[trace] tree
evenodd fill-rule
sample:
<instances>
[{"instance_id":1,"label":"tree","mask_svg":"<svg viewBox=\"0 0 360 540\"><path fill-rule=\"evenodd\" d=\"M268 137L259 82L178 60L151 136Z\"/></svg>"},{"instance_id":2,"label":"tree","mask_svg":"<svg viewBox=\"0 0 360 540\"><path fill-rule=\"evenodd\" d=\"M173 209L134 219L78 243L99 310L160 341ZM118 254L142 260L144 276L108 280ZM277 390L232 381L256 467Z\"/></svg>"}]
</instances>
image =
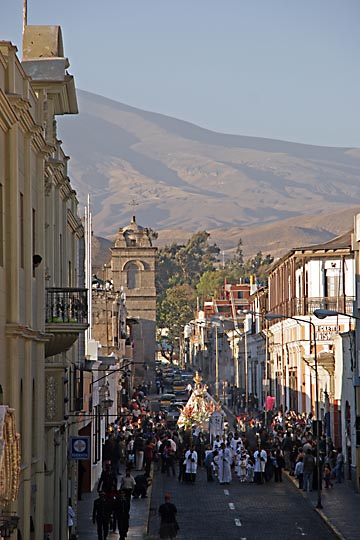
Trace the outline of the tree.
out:
<instances>
[{"instance_id":1,"label":"tree","mask_svg":"<svg viewBox=\"0 0 360 540\"><path fill-rule=\"evenodd\" d=\"M219 270L215 271L207 271L202 274L196 288L198 294L204 298L207 297L212 296L216 297L221 289L224 283L225 278L226 274L226 270Z\"/></svg>"},{"instance_id":2,"label":"tree","mask_svg":"<svg viewBox=\"0 0 360 540\"><path fill-rule=\"evenodd\" d=\"M165 339L160 341L162 355L172 362L176 340L183 331L184 326L193 318L196 305L196 296L193 288L186 284L173 286L167 290L160 306L159 321L159 327L166 329L166 334ZM166 347L164 347L163 341L165 341Z\"/></svg>"},{"instance_id":3,"label":"tree","mask_svg":"<svg viewBox=\"0 0 360 540\"><path fill-rule=\"evenodd\" d=\"M242 246L242 239L240 238L234 255L226 261L225 266L226 272L226 276L229 281L239 282L240 278L243 278L245 274L244 261Z\"/></svg>"},{"instance_id":4,"label":"tree","mask_svg":"<svg viewBox=\"0 0 360 540\"><path fill-rule=\"evenodd\" d=\"M180 248L176 255L176 258L182 272L183 282L195 287L204 272L215 270L215 266L220 250L215 244L210 245L208 241L210 234L205 231L201 231L194 234L185 245Z\"/></svg>"},{"instance_id":5,"label":"tree","mask_svg":"<svg viewBox=\"0 0 360 540\"><path fill-rule=\"evenodd\" d=\"M156 284L157 294L162 297L168 288L178 284L182 284L182 273L176 257L177 253L181 247L174 243L169 246L166 246L158 250L156 260Z\"/></svg>"},{"instance_id":6,"label":"tree","mask_svg":"<svg viewBox=\"0 0 360 540\"><path fill-rule=\"evenodd\" d=\"M156 279L158 314L158 327L161 320L162 303L168 289L178 285L190 285L194 290L204 272L215 270L215 264L217 260L217 256L220 250L215 244L210 245L208 241L210 235L205 231L200 231L191 236L185 245L178 245L174 243L158 250L156 262Z\"/></svg>"}]
</instances>

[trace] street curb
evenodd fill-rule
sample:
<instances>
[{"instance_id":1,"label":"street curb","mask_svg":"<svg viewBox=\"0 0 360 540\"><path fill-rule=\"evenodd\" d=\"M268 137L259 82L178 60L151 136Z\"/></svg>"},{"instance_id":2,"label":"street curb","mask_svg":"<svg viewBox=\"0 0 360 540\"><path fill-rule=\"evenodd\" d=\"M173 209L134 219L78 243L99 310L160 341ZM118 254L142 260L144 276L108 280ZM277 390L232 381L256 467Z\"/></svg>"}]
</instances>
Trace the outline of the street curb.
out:
<instances>
[{"instance_id":1,"label":"street curb","mask_svg":"<svg viewBox=\"0 0 360 540\"><path fill-rule=\"evenodd\" d=\"M337 536L339 540L347 540L342 534L331 522L321 509L313 507L313 508L320 516L324 522L333 533ZM287 471L283 470L283 472L288 479L294 486L301 495L310 503L311 501L303 491L299 489L296 481L294 477L290 475ZM232 417L236 421L236 416L227 406L223 405L222 407L228 417Z\"/></svg>"},{"instance_id":2,"label":"street curb","mask_svg":"<svg viewBox=\"0 0 360 540\"><path fill-rule=\"evenodd\" d=\"M139 498L136 501L132 500L130 505L136 505L140 500L142 505L143 504L141 517L137 516L139 518L133 523L131 523L131 509L130 512L130 519L131 527L129 527L127 538L129 540L146 540L148 537L149 523L151 500L152 495L153 477L154 473L152 464L150 473L150 477L152 481L150 485L147 490L147 495L146 499Z\"/></svg>"},{"instance_id":3,"label":"street curb","mask_svg":"<svg viewBox=\"0 0 360 540\"><path fill-rule=\"evenodd\" d=\"M143 539L146 540L148 537L149 530L150 516L150 509L152 496L152 492L154 479L154 465L152 462L151 467L150 477L152 481L150 486L148 488L148 495L146 508L146 512L147 518L145 522L145 529L143 532Z\"/></svg>"},{"instance_id":4,"label":"street curb","mask_svg":"<svg viewBox=\"0 0 360 540\"><path fill-rule=\"evenodd\" d=\"M327 526L337 535L340 540L346 540L346 539L341 533L331 522L323 512L321 509L315 508L314 509L321 517Z\"/></svg>"},{"instance_id":5,"label":"street curb","mask_svg":"<svg viewBox=\"0 0 360 540\"><path fill-rule=\"evenodd\" d=\"M340 540L346 540L346 539L338 529L334 526L330 520L324 513L321 509L315 507L312 509L318 513L323 520L324 522L330 529L339 539ZM310 500L305 493L301 490L299 490L297 483L294 477L290 475L287 471L283 470L283 472L290 482L296 487L298 491L303 497L304 498L310 502L312 502Z\"/></svg>"}]
</instances>

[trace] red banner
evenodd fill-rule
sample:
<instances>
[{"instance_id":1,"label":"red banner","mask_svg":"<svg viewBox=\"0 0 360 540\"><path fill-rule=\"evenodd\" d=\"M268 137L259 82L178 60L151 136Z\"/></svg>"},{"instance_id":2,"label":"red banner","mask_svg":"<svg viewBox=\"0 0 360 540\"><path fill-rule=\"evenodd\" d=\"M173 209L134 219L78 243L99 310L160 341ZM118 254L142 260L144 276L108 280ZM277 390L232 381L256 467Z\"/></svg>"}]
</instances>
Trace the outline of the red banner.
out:
<instances>
[{"instance_id":1,"label":"red banner","mask_svg":"<svg viewBox=\"0 0 360 540\"><path fill-rule=\"evenodd\" d=\"M269 396L267 396L266 399L265 406L265 410L268 411L272 410L274 406L275 401L275 397Z\"/></svg>"}]
</instances>

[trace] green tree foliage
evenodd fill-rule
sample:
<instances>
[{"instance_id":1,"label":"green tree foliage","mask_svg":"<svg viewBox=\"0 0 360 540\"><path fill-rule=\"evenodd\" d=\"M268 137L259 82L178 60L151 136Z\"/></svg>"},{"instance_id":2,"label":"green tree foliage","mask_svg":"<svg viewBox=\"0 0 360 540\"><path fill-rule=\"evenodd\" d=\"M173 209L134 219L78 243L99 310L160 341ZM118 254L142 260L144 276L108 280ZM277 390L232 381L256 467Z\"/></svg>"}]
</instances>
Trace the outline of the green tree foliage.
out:
<instances>
[{"instance_id":1,"label":"green tree foliage","mask_svg":"<svg viewBox=\"0 0 360 540\"><path fill-rule=\"evenodd\" d=\"M200 231L191 236L184 246L173 243L158 250L157 257L156 279L157 295L157 322L159 328L173 328L175 321L181 326L193 318L196 305L196 287L202 275L206 272L214 271L220 249L214 244L209 244L209 234L205 231Z\"/></svg>"},{"instance_id":2,"label":"green tree foliage","mask_svg":"<svg viewBox=\"0 0 360 540\"><path fill-rule=\"evenodd\" d=\"M218 294L224 284L224 281L227 274L226 270L218 270L216 271L207 271L201 276L196 289L198 293L202 298L209 297L218 297Z\"/></svg>"},{"instance_id":3,"label":"green tree foliage","mask_svg":"<svg viewBox=\"0 0 360 540\"><path fill-rule=\"evenodd\" d=\"M209 233L205 231L199 231L191 236L184 246L174 243L158 250L157 257L156 285L157 289L157 320L158 328L168 328L167 343L172 351L175 343L175 337L179 337L185 324L193 318L196 305L196 294L203 297L210 296L216 296L221 289L225 280L229 283L239 283L240 279L245 279L255 274L260 281L265 282L265 273L268 266L274 259L269 255L263 258L262 251L258 252L255 256L244 261L242 246L242 240L240 239L234 256L227 261L224 269L217 269L218 257L220 251L216 244L209 244Z\"/></svg>"},{"instance_id":4,"label":"green tree foliage","mask_svg":"<svg viewBox=\"0 0 360 540\"><path fill-rule=\"evenodd\" d=\"M194 290L203 272L215 270L219 249L215 244L210 245L208 241L210 235L205 231L201 231L196 233L189 239L185 245L178 245L174 243L159 249L157 255L156 284L158 296L161 303L167 289L176 285L189 284Z\"/></svg>"},{"instance_id":5,"label":"green tree foliage","mask_svg":"<svg viewBox=\"0 0 360 540\"><path fill-rule=\"evenodd\" d=\"M238 242L237 248L235 253L234 256L227 260L225 266L226 270L232 272L236 272L241 276L239 277L243 277L243 276L239 274L242 274L244 270L244 259L242 247L242 239L240 238Z\"/></svg>"},{"instance_id":6,"label":"green tree foliage","mask_svg":"<svg viewBox=\"0 0 360 540\"><path fill-rule=\"evenodd\" d=\"M161 304L161 310L159 314L159 326L168 330L165 338L163 335L159 342L162 345L167 345L162 347L162 355L171 361L176 343L176 339L183 333L184 326L194 317L194 313L196 306L196 297L194 289L187 283L182 285L176 285L167 289Z\"/></svg>"},{"instance_id":7,"label":"green tree foliage","mask_svg":"<svg viewBox=\"0 0 360 540\"><path fill-rule=\"evenodd\" d=\"M203 272L214 270L220 250L215 244L210 245L208 241L210 234L205 231L201 231L194 234L188 241L185 246L181 247L177 253L176 258L182 273L183 281L195 288Z\"/></svg>"},{"instance_id":8,"label":"green tree foliage","mask_svg":"<svg viewBox=\"0 0 360 540\"><path fill-rule=\"evenodd\" d=\"M196 297L194 289L189 284L185 284L181 285L176 285L168 289L165 294L162 304L162 310L160 316L160 320L162 328L171 328L177 325L183 327L187 322L193 318L196 305Z\"/></svg>"},{"instance_id":9,"label":"green tree foliage","mask_svg":"<svg viewBox=\"0 0 360 540\"><path fill-rule=\"evenodd\" d=\"M269 265L274 261L273 257L269 254L264 257L260 250L254 257L251 257L245 261L243 256L242 245L242 241L240 238L234 256L227 260L225 265L226 273L226 278L228 282L237 282L241 279L245 279L253 275L262 283L266 283L266 272Z\"/></svg>"},{"instance_id":10,"label":"green tree foliage","mask_svg":"<svg viewBox=\"0 0 360 540\"><path fill-rule=\"evenodd\" d=\"M174 243L169 246L164 247L159 249L157 253L156 266L156 287L158 298L162 299L167 289L177 284L183 284L180 268L177 261L176 256L181 246Z\"/></svg>"}]
</instances>

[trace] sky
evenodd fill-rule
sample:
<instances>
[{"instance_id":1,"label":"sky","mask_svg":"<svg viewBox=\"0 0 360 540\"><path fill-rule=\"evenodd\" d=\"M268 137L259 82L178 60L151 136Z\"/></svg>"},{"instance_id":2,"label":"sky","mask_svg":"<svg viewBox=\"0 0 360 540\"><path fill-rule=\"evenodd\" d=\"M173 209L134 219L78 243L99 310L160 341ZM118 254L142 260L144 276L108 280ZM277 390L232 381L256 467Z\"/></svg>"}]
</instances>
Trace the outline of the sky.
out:
<instances>
[{"instance_id":1,"label":"sky","mask_svg":"<svg viewBox=\"0 0 360 540\"><path fill-rule=\"evenodd\" d=\"M77 87L135 107L175 117L219 132L270 138L328 146L360 147L360 71L359 67L360 45L360 0L55 0L28 0L28 24L58 24L62 28L65 54L70 60L69 72L74 75ZM23 0L0 0L0 39L10 40L17 46L21 57L22 12Z\"/></svg>"}]
</instances>

